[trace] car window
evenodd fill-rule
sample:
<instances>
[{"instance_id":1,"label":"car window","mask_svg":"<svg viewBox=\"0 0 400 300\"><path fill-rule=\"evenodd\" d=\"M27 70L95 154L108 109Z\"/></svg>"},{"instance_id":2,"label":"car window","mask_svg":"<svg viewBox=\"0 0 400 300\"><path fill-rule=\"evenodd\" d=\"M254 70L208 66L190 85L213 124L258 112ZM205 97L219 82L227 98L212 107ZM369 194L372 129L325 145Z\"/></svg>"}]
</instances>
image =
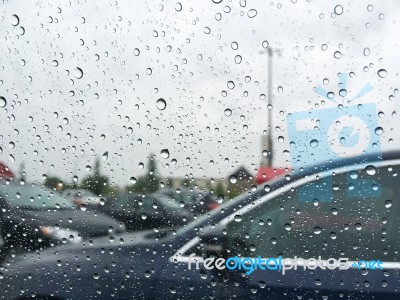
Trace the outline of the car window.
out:
<instances>
[{"instance_id":1,"label":"car window","mask_svg":"<svg viewBox=\"0 0 400 300\"><path fill-rule=\"evenodd\" d=\"M296 257L308 258L320 256L325 259L339 255L355 260L380 258L386 261L399 261L400 257L398 252L400 231L399 182L399 166L378 167L371 171L361 169L333 175L315 180L310 183L296 187L278 196L235 218L227 227L228 248L234 253L252 257L276 257L280 255L284 257ZM333 182L331 199L319 198L317 194L312 193L312 187L318 186L327 179Z\"/></svg>"}]
</instances>

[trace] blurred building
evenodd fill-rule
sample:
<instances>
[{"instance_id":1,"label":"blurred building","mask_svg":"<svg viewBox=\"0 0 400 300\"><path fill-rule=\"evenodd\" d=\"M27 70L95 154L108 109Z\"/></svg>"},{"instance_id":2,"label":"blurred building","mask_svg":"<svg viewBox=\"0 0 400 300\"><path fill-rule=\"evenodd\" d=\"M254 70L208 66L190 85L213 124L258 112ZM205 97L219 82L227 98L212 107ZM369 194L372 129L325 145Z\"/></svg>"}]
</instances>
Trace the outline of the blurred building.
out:
<instances>
[{"instance_id":1,"label":"blurred building","mask_svg":"<svg viewBox=\"0 0 400 300\"><path fill-rule=\"evenodd\" d=\"M249 190L250 190L251 186L254 185L254 178L252 174L243 166L240 166L240 167L230 174L229 178L228 185L229 194L232 196L238 195Z\"/></svg>"},{"instance_id":2,"label":"blurred building","mask_svg":"<svg viewBox=\"0 0 400 300\"><path fill-rule=\"evenodd\" d=\"M15 175L6 165L1 162L0 163L0 179L4 179L2 180L9 179L15 179Z\"/></svg>"},{"instance_id":3,"label":"blurred building","mask_svg":"<svg viewBox=\"0 0 400 300\"><path fill-rule=\"evenodd\" d=\"M262 135L261 140L261 150L262 156L261 154L260 164L256 174L256 183L261 184L269 181L278 177L282 176L290 171L290 169L278 167L273 167L273 144L272 140L269 135Z\"/></svg>"}]
</instances>

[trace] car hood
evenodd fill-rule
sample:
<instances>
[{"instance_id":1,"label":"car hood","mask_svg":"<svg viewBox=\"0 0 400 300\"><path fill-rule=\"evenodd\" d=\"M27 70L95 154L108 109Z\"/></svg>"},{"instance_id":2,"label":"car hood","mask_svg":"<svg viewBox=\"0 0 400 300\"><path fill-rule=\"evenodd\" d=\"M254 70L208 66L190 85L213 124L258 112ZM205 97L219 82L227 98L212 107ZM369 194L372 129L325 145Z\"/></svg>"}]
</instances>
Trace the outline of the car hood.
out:
<instances>
[{"instance_id":1,"label":"car hood","mask_svg":"<svg viewBox=\"0 0 400 300\"><path fill-rule=\"evenodd\" d=\"M27 222L31 223L34 226L57 226L61 228L66 228L80 232L84 238L103 236L113 232L120 232L124 231L119 222L116 220L106 215L99 213L95 213L90 211L72 210L46 211L23 210L23 214Z\"/></svg>"}]
</instances>

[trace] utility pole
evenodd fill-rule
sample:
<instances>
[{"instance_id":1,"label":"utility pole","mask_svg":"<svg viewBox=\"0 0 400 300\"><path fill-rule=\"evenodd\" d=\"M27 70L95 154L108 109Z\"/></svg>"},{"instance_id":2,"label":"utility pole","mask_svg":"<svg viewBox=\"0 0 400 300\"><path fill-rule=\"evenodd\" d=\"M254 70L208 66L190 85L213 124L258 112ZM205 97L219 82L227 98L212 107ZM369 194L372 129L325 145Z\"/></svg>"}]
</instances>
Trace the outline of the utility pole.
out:
<instances>
[{"instance_id":1,"label":"utility pole","mask_svg":"<svg viewBox=\"0 0 400 300\"><path fill-rule=\"evenodd\" d=\"M272 135L272 72L273 52L271 48L267 48L268 56L268 129L267 144L268 150L267 165L268 167L272 167L273 150Z\"/></svg>"},{"instance_id":2,"label":"utility pole","mask_svg":"<svg viewBox=\"0 0 400 300\"><path fill-rule=\"evenodd\" d=\"M267 84L268 84L267 91L267 98L268 104L267 108L268 110L267 117L268 127L266 139L264 137L262 138L263 156L261 163L261 165L265 165L270 168L272 167L273 152L272 127L272 110L273 106L272 99L272 92L273 88L272 84L273 80L273 53L279 53L279 50L274 50L270 47L268 47L266 52L261 50L260 54L268 53ZM264 151L268 151L266 157L264 157Z\"/></svg>"}]
</instances>

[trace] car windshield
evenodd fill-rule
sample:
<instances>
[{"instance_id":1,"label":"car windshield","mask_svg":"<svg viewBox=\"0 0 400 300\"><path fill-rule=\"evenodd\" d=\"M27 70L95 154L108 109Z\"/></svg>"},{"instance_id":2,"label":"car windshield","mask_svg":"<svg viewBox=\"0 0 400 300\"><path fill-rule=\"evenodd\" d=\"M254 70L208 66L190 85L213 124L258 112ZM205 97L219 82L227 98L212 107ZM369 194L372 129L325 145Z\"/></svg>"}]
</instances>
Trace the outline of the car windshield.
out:
<instances>
[{"instance_id":1,"label":"car windshield","mask_svg":"<svg viewBox=\"0 0 400 300\"><path fill-rule=\"evenodd\" d=\"M4 200L11 206L26 209L40 210L53 209L74 209L74 205L68 200L61 196L58 192L54 191L42 186L38 185L27 184L21 185L22 184L8 183L4 182L0 184L0 193Z\"/></svg>"}]
</instances>

